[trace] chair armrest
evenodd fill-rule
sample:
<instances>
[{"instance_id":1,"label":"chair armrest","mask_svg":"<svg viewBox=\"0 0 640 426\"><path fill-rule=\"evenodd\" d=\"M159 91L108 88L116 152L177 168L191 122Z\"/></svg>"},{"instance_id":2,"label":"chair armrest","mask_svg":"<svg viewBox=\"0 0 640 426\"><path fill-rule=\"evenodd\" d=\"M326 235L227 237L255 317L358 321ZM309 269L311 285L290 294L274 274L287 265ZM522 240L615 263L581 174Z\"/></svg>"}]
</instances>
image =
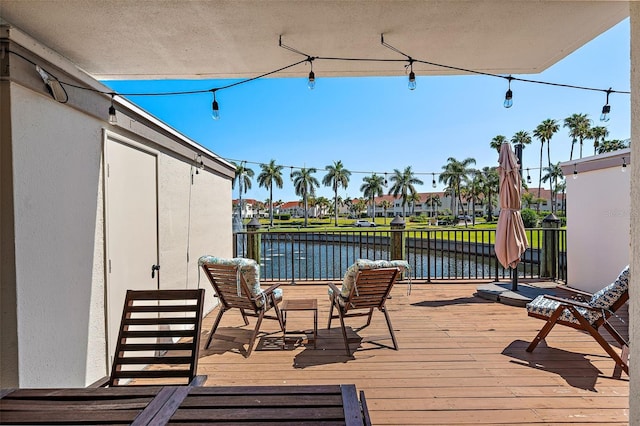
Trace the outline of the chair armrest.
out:
<instances>
[{"instance_id":1,"label":"chair armrest","mask_svg":"<svg viewBox=\"0 0 640 426\"><path fill-rule=\"evenodd\" d=\"M557 288L573 293L579 295L585 296L590 298L594 295L593 294L588 292L573 288L564 286L558 286Z\"/></svg>"},{"instance_id":2,"label":"chair armrest","mask_svg":"<svg viewBox=\"0 0 640 426\"><path fill-rule=\"evenodd\" d=\"M562 304L566 305L570 305L587 309L595 311L599 311L600 310L591 306L586 303L570 299L562 298L550 295L544 295L545 298L559 302Z\"/></svg>"},{"instance_id":3,"label":"chair armrest","mask_svg":"<svg viewBox=\"0 0 640 426\"><path fill-rule=\"evenodd\" d=\"M274 290L283 284L282 281L281 283L277 283L272 285L262 292L268 295L272 293L273 293Z\"/></svg>"},{"instance_id":4,"label":"chair armrest","mask_svg":"<svg viewBox=\"0 0 640 426\"><path fill-rule=\"evenodd\" d=\"M204 386L205 383L208 377L207 375L197 375L189 384L189 386L193 386L198 387Z\"/></svg>"},{"instance_id":5,"label":"chair armrest","mask_svg":"<svg viewBox=\"0 0 640 426\"><path fill-rule=\"evenodd\" d=\"M96 388L105 387L108 385L110 378L109 376L105 376L87 386L87 388Z\"/></svg>"},{"instance_id":6,"label":"chair armrest","mask_svg":"<svg viewBox=\"0 0 640 426\"><path fill-rule=\"evenodd\" d=\"M334 295L338 295L342 292L341 291L334 283L330 282L328 284Z\"/></svg>"}]
</instances>

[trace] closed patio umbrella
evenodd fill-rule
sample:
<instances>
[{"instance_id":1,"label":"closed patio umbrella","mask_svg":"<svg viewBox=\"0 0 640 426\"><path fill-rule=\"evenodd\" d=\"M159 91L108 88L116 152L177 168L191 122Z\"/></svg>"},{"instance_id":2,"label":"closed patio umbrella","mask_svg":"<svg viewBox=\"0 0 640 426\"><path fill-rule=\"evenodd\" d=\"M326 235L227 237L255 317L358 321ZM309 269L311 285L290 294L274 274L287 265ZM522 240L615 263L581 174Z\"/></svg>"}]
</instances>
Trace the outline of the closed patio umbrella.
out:
<instances>
[{"instance_id":1,"label":"closed patio umbrella","mask_svg":"<svg viewBox=\"0 0 640 426\"><path fill-rule=\"evenodd\" d=\"M499 190L500 210L495 240L495 252L498 260L504 268L511 268L513 273L512 290L517 292L517 272L516 268L521 259L522 255L528 247L528 243L521 215L521 177L519 171L520 165L509 143L502 143L499 158L499 167L500 185Z\"/></svg>"}]
</instances>

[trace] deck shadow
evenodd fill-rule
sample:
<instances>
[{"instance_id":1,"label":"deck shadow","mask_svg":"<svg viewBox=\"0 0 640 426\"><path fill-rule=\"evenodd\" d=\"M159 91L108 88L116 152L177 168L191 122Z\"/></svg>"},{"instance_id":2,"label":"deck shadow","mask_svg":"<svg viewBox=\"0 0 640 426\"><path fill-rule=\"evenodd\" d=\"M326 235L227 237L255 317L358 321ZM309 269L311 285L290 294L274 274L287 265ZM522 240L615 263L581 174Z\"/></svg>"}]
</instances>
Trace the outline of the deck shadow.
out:
<instances>
[{"instance_id":1,"label":"deck shadow","mask_svg":"<svg viewBox=\"0 0 640 426\"><path fill-rule=\"evenodd\" d=\"M501 352L502 354L516 359L511 361L512 363L556 374L563 378L567 384L573 387L586 390L593 392L598 392L595 386L598 378L604 376L603 372L594 366L584 353L571 352L560 349L547 346L545 341L543 340L532 353L526 352L526 348L530 343L522 340L515 340ZM612 370L614 366L612 360Z\"/></svg>"},{"instance_id":2,"label":"deck shadow","mask_svg":"<svg viewBox=\"0 0 640 426\"><path fill-rule=\"evenodd\" d=\"M494 303L494 302L475 296L471 297L463 297L454 299L440 300L428 300L412 303L411 302L411 306L424 307L441 307L454 305L471 304L481 304Z\"/></svg>"}]
</instances>

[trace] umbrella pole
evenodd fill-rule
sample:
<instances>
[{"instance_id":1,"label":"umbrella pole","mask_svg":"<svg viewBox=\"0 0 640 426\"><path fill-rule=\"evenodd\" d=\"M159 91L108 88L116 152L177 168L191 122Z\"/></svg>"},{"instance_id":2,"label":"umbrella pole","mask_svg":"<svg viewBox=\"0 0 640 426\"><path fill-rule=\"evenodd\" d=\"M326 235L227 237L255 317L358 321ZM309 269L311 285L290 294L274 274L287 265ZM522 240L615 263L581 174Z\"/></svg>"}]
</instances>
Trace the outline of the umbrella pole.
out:
<instances>
[{"instance_id":1,"label":"umbrella pole","mask_svg":"<svg viewBox=\"0 0 640 426\"><path fill-rule=\"evenodd\" d=\"M518 292L518 274L517 267L515 268L509 268L511 269L512 281L512 291L516 292L517 290Z\"/></svg>"}]
</instances>

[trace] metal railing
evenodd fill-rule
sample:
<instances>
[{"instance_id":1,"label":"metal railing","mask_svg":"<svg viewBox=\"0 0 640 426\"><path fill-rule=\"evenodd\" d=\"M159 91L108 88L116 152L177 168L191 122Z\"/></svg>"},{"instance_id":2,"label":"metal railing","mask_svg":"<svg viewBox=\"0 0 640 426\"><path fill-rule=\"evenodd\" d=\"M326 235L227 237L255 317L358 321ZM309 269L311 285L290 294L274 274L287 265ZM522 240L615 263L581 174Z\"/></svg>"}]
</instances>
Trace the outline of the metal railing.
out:
<instances>
[{"instance_id":1,"label":"metal railing","mask_svg":"<svg viewBox=\"0 0 640 426\"><path fill-rule=\"evenodd\" d=\"M502 280L511 278L511 270L503 268L496 259L494 250L495 230L457 229L433 230L388 230L293 232L274 231L270 232L240 232L235 234L234 254L238 257L248 257L249 239L259 236L261 279L265 281L283 281L287 282L337 280L341 279L346 269L358 259L363 258L374 260L391 260L391 233L402 233L403 243L403 257L411 266L410 275L412 279L425 280L429 282L441 280ZM566 231L562 229L536 229L526 229L530 248L524 254L518 268L518 276L522 278L546 278L566 281ZM557 245L553 249L553 268L543 268L544 258L543 247L545 233L553 233L554 238L548 239ZM550 269L555 276L542 276L542 272Z\"/></svg>"}]
</instances>

